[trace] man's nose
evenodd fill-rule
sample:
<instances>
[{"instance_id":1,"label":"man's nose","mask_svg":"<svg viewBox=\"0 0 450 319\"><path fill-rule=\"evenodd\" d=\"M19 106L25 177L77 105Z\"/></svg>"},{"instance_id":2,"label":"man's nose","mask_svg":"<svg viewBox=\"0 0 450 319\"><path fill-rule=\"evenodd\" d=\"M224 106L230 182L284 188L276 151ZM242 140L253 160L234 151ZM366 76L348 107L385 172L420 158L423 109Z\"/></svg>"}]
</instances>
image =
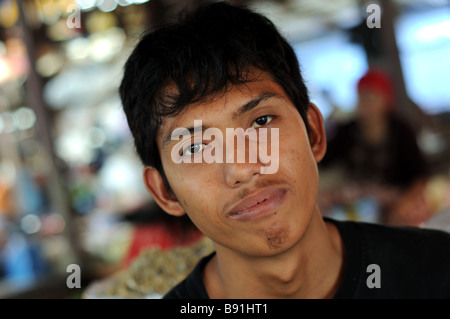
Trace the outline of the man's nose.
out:
<instances>
[{"instance_id":1,"label":"man's nose","mask_svg":"<svg viewBox=\"0 0 450 319\"><path fill-rule=\"evenodd\" d=\"M224 171L226 184L229 186L234 188L250 182L260 174L260 170L261 164L255 163L225 163L225 169Z\"/></svg>"},{"instance_id":2,"label":"man's nose","mask_svg":"<svg viewBox=\"0 0 450 319\"><path fill-rule=\"evenodd\" d=\"M231 187L238 187L251 181L252 179L257 177L261 172L261 167L264 166L260 161L258 157L258 152L257 148L258 144L255 140L251 140L241 135L237 135L235 141L235 136L229 137L227 135L227 147L225 151L225 156L224 171L226 183Z\"/></svg>"}]
</instances>

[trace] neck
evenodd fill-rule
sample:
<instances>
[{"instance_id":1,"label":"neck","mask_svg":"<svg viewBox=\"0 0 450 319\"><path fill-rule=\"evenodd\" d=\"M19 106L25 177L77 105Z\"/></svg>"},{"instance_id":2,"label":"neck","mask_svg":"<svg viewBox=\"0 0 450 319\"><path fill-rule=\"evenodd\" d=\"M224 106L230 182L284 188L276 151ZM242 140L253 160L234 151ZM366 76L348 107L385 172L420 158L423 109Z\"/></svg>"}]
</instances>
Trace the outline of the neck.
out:
<instances>
[{"instance_id":1,"label":"neck","mask_svg":"<svg viewBox=\"0 0 450 319\"><path fill-rule=\"evenodd\" d=\"M332 225L324 222L317 208L306 233L294 246L283 252L276 255L261 257L245 256L230 250L222 246L216 245L217 254L206 267L204 275L205 286L211 298L245 298L270 299L281 298L285 299L292 298L332 298L337 288L342 266L342 246L337 229Z\"/></svg>"}]
</instances>

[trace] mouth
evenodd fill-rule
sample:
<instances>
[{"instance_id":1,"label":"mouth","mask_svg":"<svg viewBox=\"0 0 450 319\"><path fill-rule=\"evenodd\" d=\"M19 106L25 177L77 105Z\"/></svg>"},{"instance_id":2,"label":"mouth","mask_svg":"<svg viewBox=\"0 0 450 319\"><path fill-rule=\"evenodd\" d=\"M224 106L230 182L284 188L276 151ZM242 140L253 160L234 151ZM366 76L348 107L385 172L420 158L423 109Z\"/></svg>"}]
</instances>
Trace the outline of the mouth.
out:
<instances>
[{"instance_id":1,"label":"mouth","mask_svg":"<svg viewBox=\"0 0 450 319\"><path fill-rule=\"evenodd\" d=\"M276 211L276 210L284 201L287 192L284 188L276 187L270 187L272 188L267 188L245 198L232 208L226 216L231 219L244 221L248 220L252 220Z\"/></svg>"}]
</instances>

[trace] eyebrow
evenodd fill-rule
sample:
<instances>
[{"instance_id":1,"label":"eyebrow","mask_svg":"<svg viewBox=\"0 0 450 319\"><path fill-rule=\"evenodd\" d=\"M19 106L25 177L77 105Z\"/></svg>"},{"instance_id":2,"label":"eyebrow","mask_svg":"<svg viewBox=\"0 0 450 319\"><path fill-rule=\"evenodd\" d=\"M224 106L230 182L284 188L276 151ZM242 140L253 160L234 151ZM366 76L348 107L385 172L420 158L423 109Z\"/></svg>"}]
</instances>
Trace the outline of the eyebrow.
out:
<instances>
[{"instance_id":1,"label":"eyebrow","mask_svg":"<svg viewBox=\"0 0 450 319\"><path fill-rule=\"evenodd\" d=\"M190 134L191 135L195 133L200 132L200 128L201 128L202 133L207 129L210 127L202 124L202 126L201 127L178 128L175 128L173 131L166 135L162 142L162 146L164 149L171 140L172 142L172 137L174 136L178 136L182 135L184 136L186 135L181 132L185 132L183 131L188 130Z\"/></svg>"},{"instance_id":2,"label":"eyebrow","mask_svg":"<svg viewBox=\"0 0 450 319\"><path fill-rule=\"evenodd\" d=\"M234 120L238 119L237 118L245 113L250 111L260 104L262 102L274 97L281 98L283 97L279 95L279 94L267 92L260 94L259 96L252 99L240 107L237 111L233 113L232 118Z\"/></svg>"},{"instance_id":3,"label":"eyebrow","mask_svg":"<svg viewBox=\"0 0 450 319\"><path fill-rule=\"evenodd\" d=\"M246 103L239 107L239 109L232 114L232 119L235 120L240 116L245 113L250 111L256 107L262 102L272 98L284 98L277 93L265 92L252 99ZM181 135L181 131L188 130L192 136L196 132L200 132L200 127L190 127L188 128L177 128L173 130L168 134L164 138L162 142L162 146L164 149L171 140L172 142L172 136L177 136ZM201 129L202 133L210 127L203 125L202 124Z\"/></svg>"}]
</instances>

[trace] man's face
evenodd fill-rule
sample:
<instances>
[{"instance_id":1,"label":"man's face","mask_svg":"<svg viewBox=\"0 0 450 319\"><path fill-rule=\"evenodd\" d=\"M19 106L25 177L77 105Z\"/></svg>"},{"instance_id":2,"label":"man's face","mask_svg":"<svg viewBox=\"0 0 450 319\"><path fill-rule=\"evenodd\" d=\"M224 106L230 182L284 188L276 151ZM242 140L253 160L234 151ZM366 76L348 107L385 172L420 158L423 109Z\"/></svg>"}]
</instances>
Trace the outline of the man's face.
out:
<instances>
[{"instance_id":1,"label":"man's face","mask_svg":"<svg viewBox=\"0 0 450 319\"><path fill-rule=\"evenodd\" d=\"M316 152L310 144L303 120L283 89L265 74L257 80L241 86L236 86L216 99L191 106L175 117L164 119L157 139L164 170L168 181L176 198L179 210L159 199L163 192L152 192L155 198L167 212L174 214L187 213L195 225L218 245L230 250L252 256L263 256L281 253L301 240L309 224L315 208L318 189L318 175L316 162L320 160L324 152L324 147ZM173 149L179 141L173 141L167 138L176 128L191 128L196 120L201 120L203 128L217 128L223 135L224 162L176 163L173 159ZM278 170L272 174L261 174L261 167L269 165L260 162L250 163L247 155L245 163L230 160L225 144L230 142L226 132L227 128L259 129L267 128L268 134L267 145L261 146L273 152L278 150L279 162ZM197 140L202 137L202 132L192 134L192 140L182 147L181 155L197 156L203 152L211 141L203 139L201 144L192 146L196 134ZM323 135L322 119L316 107L312 104L307 116L312 124L314 140L318 138L317 131ZM278 128L279 136L274 146L270 136ZM155 189L154 181L146 176L146 182L149 189Z\"/></svg>"},{"instance_id":2,"label":"man's face","mask_svg":"<svg viewBox=\"0 0 450 319\"><path fill-rule=\"evenodd\" d=\"M360 91L358 95L357 115L359 120L365 123L375 121L380 119L384 119L386 115L386 106L388 102L384 94L377 89L371 88L365 88Z\"/></svg>"}]
</instances>

